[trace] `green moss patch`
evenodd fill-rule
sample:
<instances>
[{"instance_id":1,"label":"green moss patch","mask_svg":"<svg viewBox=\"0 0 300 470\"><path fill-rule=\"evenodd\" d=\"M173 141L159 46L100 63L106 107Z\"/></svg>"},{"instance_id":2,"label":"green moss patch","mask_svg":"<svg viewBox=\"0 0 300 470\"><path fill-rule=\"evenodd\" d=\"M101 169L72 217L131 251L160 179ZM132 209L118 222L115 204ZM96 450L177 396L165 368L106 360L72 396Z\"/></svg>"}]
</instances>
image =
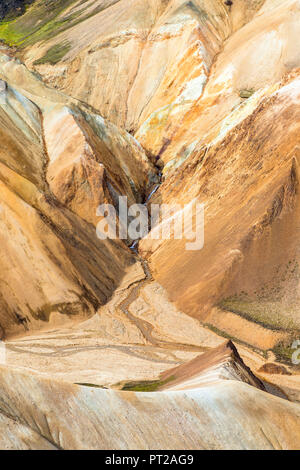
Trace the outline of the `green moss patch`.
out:
<instances>
[{"instance_id":1,"label":"green moss patch","mask_svg":"<svg viewBox=\"0 0 300 470\"><path fill-rule=\"evenodd\" d=\"M69 51L71 48L71 44L67 42L64 43L55 45L48 50L44 56L34 62L34 65L49 64L54 65L60 61Z\"/></svg>"}]
</instances>

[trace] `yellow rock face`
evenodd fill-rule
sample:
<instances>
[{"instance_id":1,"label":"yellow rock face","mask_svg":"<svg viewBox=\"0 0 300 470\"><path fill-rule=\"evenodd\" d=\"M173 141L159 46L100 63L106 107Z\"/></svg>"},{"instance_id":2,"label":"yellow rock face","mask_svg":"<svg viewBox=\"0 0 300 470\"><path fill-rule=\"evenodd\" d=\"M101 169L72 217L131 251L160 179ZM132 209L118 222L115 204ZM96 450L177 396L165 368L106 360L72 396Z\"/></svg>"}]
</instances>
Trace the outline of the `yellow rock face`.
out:
<instances>
[{"instance_id":1,"label":"yellow rock face","mask_svg":"<svg viewBox=\"0 0 300 470\"><path fill-rule=\"evenodd\" d=\"M300 376L295 354L300 343L299 198L300 164L300 52L299 48L300 0L106 0L86 1L36 0L23 14L0 23L0 145L0 341L0 363L5 351L5 364L0 367L0 448L24 449L300 449ZM97 209L101 204L112 204L119 220L118 198L126 195L129 206L140 203L150 210L151 203L176 205L175 216L190 215L189 234L194 227L192 216L195 204L204 204L204 242L195 250L187 250L188 234L182 239L155 237L170 222L168 215L130 251L131 238L99 240L96 230L99 220Z\"/></svg>"}]
</instances>

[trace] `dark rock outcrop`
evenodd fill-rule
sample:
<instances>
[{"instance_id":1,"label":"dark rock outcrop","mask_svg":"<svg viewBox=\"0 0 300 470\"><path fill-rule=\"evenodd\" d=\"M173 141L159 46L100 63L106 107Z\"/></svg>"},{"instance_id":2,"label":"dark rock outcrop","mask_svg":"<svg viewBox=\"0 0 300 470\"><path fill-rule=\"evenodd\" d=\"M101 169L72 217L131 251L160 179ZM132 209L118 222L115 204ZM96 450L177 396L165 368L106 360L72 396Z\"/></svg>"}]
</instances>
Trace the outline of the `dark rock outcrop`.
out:
<instances>
[{"instance_id":1,"label":"dark rock outcrop","mask_svg":"<svg viewBox=\"0 0 300 470\"><path fill-rule=\"evenodd\" d=\"M31 4L35 0L2 0L0 3L0 20L2 20L8 15L13 16L17 16L25 12L25 9L27 5Z\"/></svg>"}]
</instances>

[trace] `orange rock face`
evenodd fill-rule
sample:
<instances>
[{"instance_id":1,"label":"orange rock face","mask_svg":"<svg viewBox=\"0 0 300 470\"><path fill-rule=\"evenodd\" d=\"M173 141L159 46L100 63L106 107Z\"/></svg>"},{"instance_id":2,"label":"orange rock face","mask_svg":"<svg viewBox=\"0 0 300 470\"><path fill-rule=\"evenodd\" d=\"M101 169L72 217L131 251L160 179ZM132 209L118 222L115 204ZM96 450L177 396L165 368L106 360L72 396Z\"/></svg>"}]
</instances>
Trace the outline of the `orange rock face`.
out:
<instances>
[{"instance_id":1,"label":"orange rock face","mask_svg":"<svg viewBox=\"0 0 300 470\"><path fill-rule=\"evenodd\" d=\"M300 385L299 363L300 327L299 183L300 179L300 52L299 48L300 0L91 0L83 1L37 0L23 14L0 25L0 142L0 339L5 340L6 364L0 370L0 448L143 448L299 449ZM150 233L129 249L134 237L99 239L99 205L111 204L119 223L123 218L117 200L127 196L128 206L142 203L149 212ZM150 226L151 204L170 205L175 210ZM168 236L162 236L171 221L188 220L184 237L175 237L175 225ZM191 236L202 215L198 246L191 248ZM172 426L172 441L166 441L165 427ZM241 425L240 415L246 416L246 425ZM128 415L128 428L121 418Z\"/></svg>"}]
</instances>

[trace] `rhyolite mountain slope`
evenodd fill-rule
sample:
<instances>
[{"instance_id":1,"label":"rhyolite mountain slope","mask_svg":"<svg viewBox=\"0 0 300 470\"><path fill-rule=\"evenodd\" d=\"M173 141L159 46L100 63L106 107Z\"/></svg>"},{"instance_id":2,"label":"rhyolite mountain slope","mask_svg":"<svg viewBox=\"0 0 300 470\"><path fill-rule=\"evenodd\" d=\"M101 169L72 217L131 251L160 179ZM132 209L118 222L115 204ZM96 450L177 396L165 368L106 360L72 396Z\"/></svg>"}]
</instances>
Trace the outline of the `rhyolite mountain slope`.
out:
<instances>
[{"instance_id":1,"label":"rhyolite mountain slope","mask_svg":"<svg viewBox=\"0 0 300 470\"><path fill-rule=\"evenodd\" d=\"M245 449L283 450L299 448L300 423L300 406L261 391L258 381L256 387L243 382L244 377L248 378L249 373L229 344L210 352L206 371L200 370L197 377L197 368L193 367L194 386L188 387L183 378L181 387L177 385L172 392L171 381L168 390L146 393L100 389L60 382L31 373L0 367L0 447L10 449L123 449L179 449ZM217 363L221 358L221 366L218 374ZM179 376L185 376L182 367ZM184 368L191 367L189 363ZM240 378L236 373L238 369Z\"/></svg>"},{"instance_id":2,"label":"rhyolite mountain slope","mask_svg":"<svg viewBox=\"0 0 300 470\"><path fill-rule=\"evenodd\" d=\"M300 402L299 367L291 363L292 341L300 338L299 259L299 217L300 53L298 37L300 22L300 0L233 0L232 6L221 0L36 0L24 10L3 11L4 19L0 26L0 332L7 345L7 367L1 369L0 397L1 447L22 448L299 448L299 404L290 404L285 398ZM189 204L190 211L196 201L205 205L205 244L200 251L186 251L186 240L154 240L148 236L139 243L138 253L129 250L130 240L98 240L96 233L98 205L105 202L117 206L118 195L127 196L129 204L145 202L155 188L149 203ZM248 369L231 345L216 350L226 336L235 340ZM166 441L166 426L172 428L172 440ZM91 390L61 381L92 385ZM96 390L96 386L126 390ZM128 424L121 421L124 414L131 416ZM32 396L39 409L33 412ZM31 394L24 401L24 388ZM174 373L181 377L172 384Z\"/></svg>"},{"instance_id":3,"label":"rhyolite mountain slope","mask_svg":"<svg viewBox=\"0 0 300 470\"><path fill-rule=\"evenodd\" d=\"M1 89L0 115L1 129L0 167L1 193L1 276L0 324L3 338L15 331L30 329L33 325L47 323L52 314L90 316L102 304L107 301L127 270L135 261L133 256L123 243L117 240L100 241L96 234L96 210L100 203L113 203L118 194L126 195L130 204L141 201L152 180L156 178L156 171L137 142L127 133L118 129L76 101L46 87L20 63L4 54L0 56Z\"/></svg>"}]
</instances>

